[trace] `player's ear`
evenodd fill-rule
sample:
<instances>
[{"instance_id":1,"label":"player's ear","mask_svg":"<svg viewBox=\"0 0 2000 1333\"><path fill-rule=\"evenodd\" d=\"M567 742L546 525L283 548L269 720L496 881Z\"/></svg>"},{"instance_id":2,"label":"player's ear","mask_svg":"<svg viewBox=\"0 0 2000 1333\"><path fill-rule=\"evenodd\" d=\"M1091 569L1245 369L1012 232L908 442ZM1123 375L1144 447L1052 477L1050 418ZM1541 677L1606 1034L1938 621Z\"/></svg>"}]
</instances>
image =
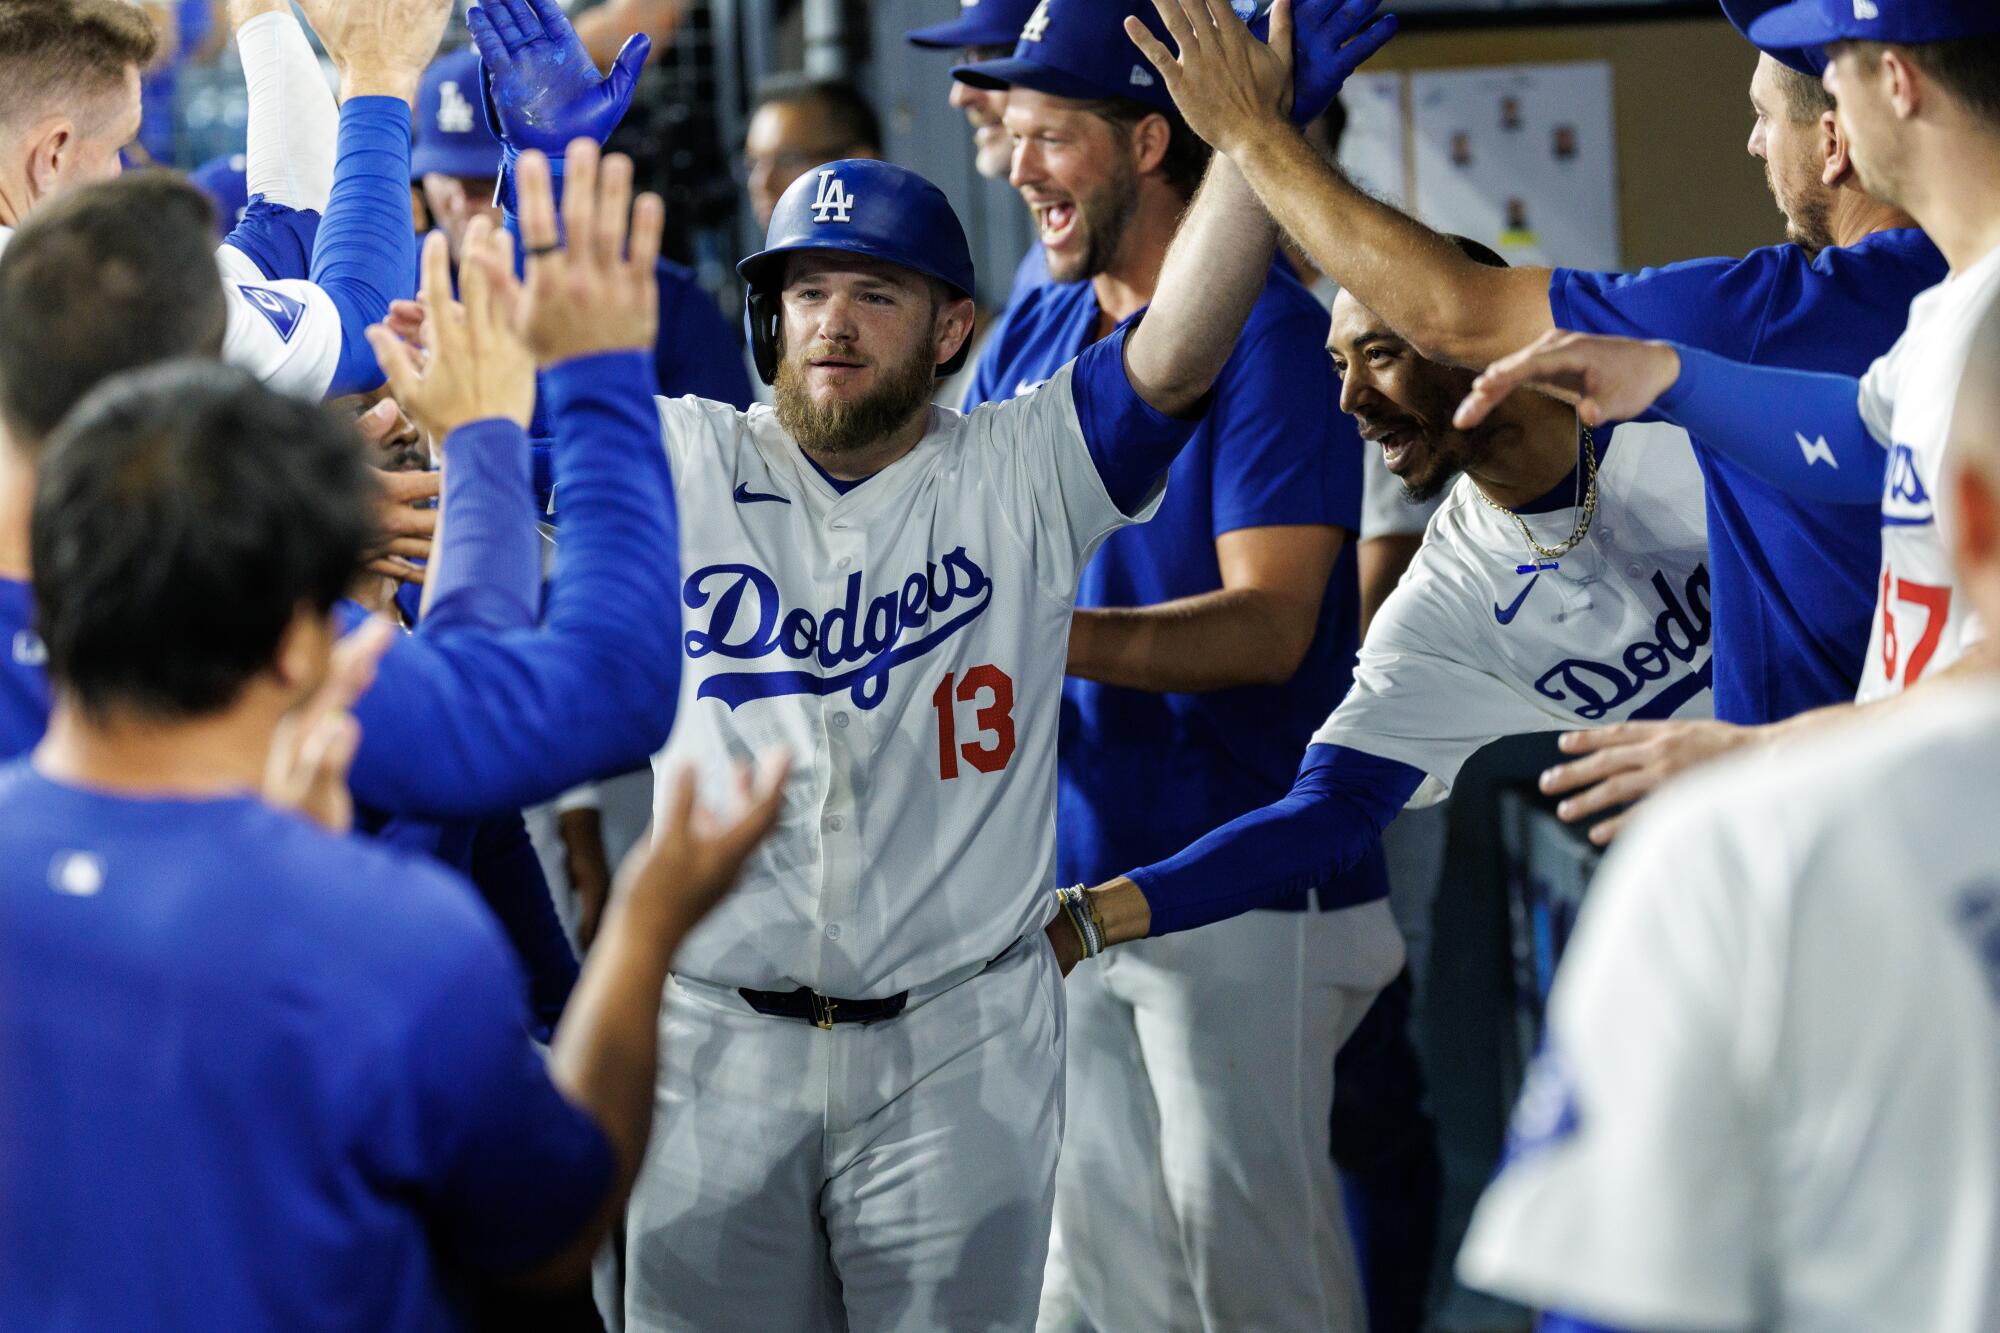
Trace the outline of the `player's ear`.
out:
<instances>
[{"instance_id":1,"label":"player's ear","mask_svg":"<svg viewBox=\"0 0 2000 1333\"><path fill-rule=\"evenodd\" d=\"M963 362L961 354L969 345L976 321L976 306L970 298L957 297L940 304L934 324L935 356L940 367Z\"/></svg>"},{"instance_id":2,"label":"player's ear","mask_svg":"<svg viewBox=\"0 0 2000 1333\"><path fill-rule=\"evenodd\" d=\"M301 602L282 633L272 663L273 673L284 690L301 698L317 687L326 674L336 636L332 616Z\"/></svg>"},{"instance_id":3,"label":"player's ear","mask_svg":"<svg viewBox=\"0 0 2000 1333\"><path fill-rule=\"evenodd\" d=\"M1822 158L1822 183L1830 187L1838 186L1853 171L1848 142L1839 125L1837 115L1832 111L1826 111L1819 119L1819 141Z\"/></svg>"},{"instance_id":4,"label":"player's ear","mask_svg":"<svg viewBox=\"0 0 2000 1333\"><path fill-rule=\"evenodd\" d=\"M1131 130L1131 144L1137 174L1144 175L1159 168L1165 160L1172 137L1172 128L1167 118L1159 113L1144 116Z\"/></svg>"},{"instance_id":5,"label":"player's ear","mask_svg":"<svg viewBox=\"0 0 2000 1333\"><path fill-rule=\"evenodd\" d=\"M40 123L26 136L28 152L26 168L30 199L37 200L47 198L58 190L62 174L77 146L76 126L66 117L54 117Z\"/></svg>"}]
</instances>

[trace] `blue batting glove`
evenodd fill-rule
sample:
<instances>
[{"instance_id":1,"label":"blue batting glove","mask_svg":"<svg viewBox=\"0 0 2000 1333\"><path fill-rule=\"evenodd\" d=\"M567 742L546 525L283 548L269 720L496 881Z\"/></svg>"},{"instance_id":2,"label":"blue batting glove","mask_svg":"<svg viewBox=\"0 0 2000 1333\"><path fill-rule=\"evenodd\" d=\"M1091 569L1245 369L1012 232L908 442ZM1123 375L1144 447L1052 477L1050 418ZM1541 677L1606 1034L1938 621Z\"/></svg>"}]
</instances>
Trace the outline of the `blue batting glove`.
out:
<instances>
[{"instance_id":1,"label":"blue batting glove","mask_svg":"<svg viewBox=\"0 0 2000 1333\"><path fill-rule=\"evenodd\" d=\"M1348 77L1391 38L1397 30L1397 20L1393 13L1373 22L1380 0L1296 0L1293 10L1294 80L1292 119L1302 127L1322 117L1336 99ZM1251 29L1260 39L1269 40L1269 16L1259 19Z\"/></svg>"},{"instance_id":2,"label":"blue batting glove","mask_svg":"<svg viewBox=\"0 0 2000 1333\"><path fill-rule=\"evenodd\" d=\"M479 51L492 129L513 152L537 148L559 163L569 142L585 136L601 144L625 115L651 47L643 34L631 37L621 49L608 76L600 75L556 0L483 0L467 12L467 22Z\"/></svg>"}]
</instances>

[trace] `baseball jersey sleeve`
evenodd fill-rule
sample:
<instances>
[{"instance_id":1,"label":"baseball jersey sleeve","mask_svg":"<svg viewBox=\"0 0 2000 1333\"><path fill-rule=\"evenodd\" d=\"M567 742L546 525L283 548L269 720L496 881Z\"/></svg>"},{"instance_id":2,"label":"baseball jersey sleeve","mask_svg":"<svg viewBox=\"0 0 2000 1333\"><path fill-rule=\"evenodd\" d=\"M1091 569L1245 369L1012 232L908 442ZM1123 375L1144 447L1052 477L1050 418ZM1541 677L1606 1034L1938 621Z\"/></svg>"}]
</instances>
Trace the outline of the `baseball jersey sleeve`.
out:
<instances>
[{"instance_id":1,"label":"baseball jersey sleeve","mask_svg":"<svg viewBox=\"0 0 2000 1333\"><path fill-rule=\"evenodd\" d=\"M1745 904L1748 855L1740 840L1683 807L1642 820L1623 836L1595 882L1551 994L1544 1047L1531 1069L1513 1118L1505 1162L1478 1205L1458 1266L1464 1282L1532 1305L1636 1329L1759 1327L1761 1162L1755 1131L1758 1113L1743 1076L1759 1026L1747 995L1758 933Z\"/></svg>"},{"instance_id":2,"label":"baseball jersey sleeve","mask_svg":"<svg viewBox=\"0 0 2000 1333\"><path fill-rule=\"evenodd\" d=\"M426 988L401 1026L402 1043L369 1133L378 1168L391 1178L405 1180L420 1199L433 1236L454 1259L478 1271L503 1272L529 1267L551 1255L579 1232L601 1203L615 1170L610 1144L594 1120L557 1090L524 1028L524 1000L519 972L491 920L466 910L461 929L433 931ZM465 886L448 882L426 891L466 894Z\"/></svg>"},{"instance_id":3,"label":"baseball jersey sleeve","mask_svg":"<svg viewBox=\"0 0 2000 1333\"><path fill-rule=\"evenodd\" d=\"M1330 525L1353 531L1359 526L1361 505L1361 445L1353 420L1338 410L1338 382L1320 343L1324 318L1314 305L1307 313L1271 320L1236 348L1217 386L1209 423L1215 452L1212 479L1211 521L1214 536L1245 528L1288 525Z\"/></svg>"},{"instance_id":4,"label":"baseball jersey sleeve","mask_svg":"<svg viewBox=\"0 0 2000 1333\"><path fill-rule=\"evenodd\" d=\"M1551 272L1549 296L1552 315L1558 328L1594 334L1680 342L1739 360L1751 359L1776 295L1783 289L1786 264L1805 267L1803 252L1789 247L1759 250L1741 259L1701 259L1625 273L1556 269Z\"/></svg>"},{"instance_id":5,"label":"baseball jersey sleeve","mask_svg":"<svg viewBox=\"0 0 2000 1333\"><path fill-rule=\"evenodd\" d=\"M1164 492L1165 470L1199 422L1168 417L1152 409L1131 387L1123 366L1124 329L1093 345L1034 392L977 409L968 419L968 466L994 495L1045 590L1065 600L1073 597L1078 577L1094 548L1115 529L1150 517ZM1148 476L1143 490L1119 504L1119 491L1135 488L1142 473Z\"/></svg>"},{"instance_id":6,"label":"baseball jersey sleeve","mask_svg":"<svg viewBox=\"0 0 2000 1333\"><path fill-rule=\"evenodd\" d=\"M341 354L343 333L340 315L327 293L307 280L269 278L245 250L227 243L216 253L228 304L222 359L246 370L275 390L307 398L321 398L330 384Z\"/></svg>"},{"instance_id":7,"label":"baseball jersey sleeve","mask_svg":"<svg viewBox=\"0 0 2000 1333\"><path fill-rule=\"evenodd\" d=\"M1897 385L1904 361L1909 354L1905 346L1905 340L1899 339L1884 355L1876 359L1860 379L1857 399L1860 416L1868 434L1886 449L1893 444L1893 421Z\"/></svg>"}]
</instances>

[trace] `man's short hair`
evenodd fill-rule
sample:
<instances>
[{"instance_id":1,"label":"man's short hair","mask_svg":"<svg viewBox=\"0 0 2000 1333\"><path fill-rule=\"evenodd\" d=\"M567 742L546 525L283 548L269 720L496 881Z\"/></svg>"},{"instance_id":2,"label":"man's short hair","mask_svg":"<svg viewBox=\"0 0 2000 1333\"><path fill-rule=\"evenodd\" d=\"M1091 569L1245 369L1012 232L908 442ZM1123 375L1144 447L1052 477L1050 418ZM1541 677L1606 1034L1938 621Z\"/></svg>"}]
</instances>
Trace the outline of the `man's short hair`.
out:
<instances>
[{"instance_id":1,"label":"man's short hair","mask_svg":"<svg viewBox=\"0 0 2000 1333\"><path fill-rule=\"evenodd\" d=\"M813 103L824 112L828 140L844 147L863 147L879 153L883 146L883 133L878 115L857 86L844 80L814 78L794 73L783 73L766 78L756 86L751 113L769 104Z\"/></svg>"},{"instance_id":2,"label":"man's short hair","mask_svg":"<svg viewBox=\"0 0 2000 1333\"><path fill-rule=\"evenodd\" d=\"M1177 110L1164 110L1126 98L1082 101L1082 109L1104 120L1129 137L1130 131L1150 115L1163 116L1169 124L1170 136L1160 169L1170 187L1185 200L1193 197L1206 171L1213 152L1210 146L1194 133Z\"/></svg>"},{"instance_id":3,"label":"man's short hair","mask_svg":"<svg viewBox=\"0 0 2000 1333\"><path fill-rule=\"evenodd\" d=\"M1823 115L1836 109L1834 99L1826 90L1821 79L1774 60L1773 75L1782 98L1786 115L1795 124L1816 124Z\"/></svg>"},{"instance_id":4,"label":"man's short hair","mask_svg":"<svg viewBox=\"0 0 2000 1333\"><path fill-rule=\"evenodd\" d=\"M0 7L0 124L72 108L74 101L118 90L124 86L128 70L145 67L155 56L158 38L142 9L126 0L6 0Z\"/></svg>"},{"instance_id":5,"label":"man's short hair","mask_svg":"<svg viewBox=\"0 0 2000 1333\"><path fill-rule=\"evenodd\" d=\"M87 714L127 710L170 721L220 712L273 660L285 630L301 607L324 613L347 591L375 531L374 486L352 425L323 407L271 391L242 371L211 360L183 360L120 375L89 394L49 441L41 463L32 520L33 583L50 677Z\"/></svg>"},{"instance_id":6,"label":"man's short hair","mask_svg":"<svg viewBox=\"0 0 2000 1333\"><path fill-rule=\"evenodd\" d=\"M1983 36L1955 40L1896 47L1955 99L1967 107L1991 131L2000 131L2000 36ZM1874 69L1886 45L1880 43L1856 41L1851 44L1866 68Z\"/></svg>"},{"instance_id":7,"label":"man's short hair","mask_svg":"<svg viewBox=\"0 0 2000 1333\"><path fill-rule=\"evenodd\" d=\"M145 171L67 192L36 211L0 256L0 411L17 443L33 448L89 390L114 373L178 357L220 354L227 320L226 303L214 256L213 209L206 196L185 181L165 171Z\"/></svg>"}]
</instances>

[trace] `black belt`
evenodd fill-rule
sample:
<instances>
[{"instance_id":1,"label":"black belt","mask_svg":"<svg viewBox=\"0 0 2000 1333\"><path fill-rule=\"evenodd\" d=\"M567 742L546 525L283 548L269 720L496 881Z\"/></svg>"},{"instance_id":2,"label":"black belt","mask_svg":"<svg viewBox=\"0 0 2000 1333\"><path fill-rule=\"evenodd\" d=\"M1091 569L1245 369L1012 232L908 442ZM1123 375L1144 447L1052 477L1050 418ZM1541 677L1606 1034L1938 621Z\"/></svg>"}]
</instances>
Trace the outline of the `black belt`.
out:
<instances>
[{"instance_id":1,"label":"black belt","mask_svg":"<svg viewBox=\"0 0 2000 1333\"><path fill-rule=\"evenodd\" d=\"M825 1030L842 1023L868 1023L894 1018L902 1012L908 1000L908 991L872 1000L850 1000L823 996L806 987L788 992L765 991L739 987L739 992L752 1008L762 1014L807 1021Z\"/></svg>"}]
</instances>

